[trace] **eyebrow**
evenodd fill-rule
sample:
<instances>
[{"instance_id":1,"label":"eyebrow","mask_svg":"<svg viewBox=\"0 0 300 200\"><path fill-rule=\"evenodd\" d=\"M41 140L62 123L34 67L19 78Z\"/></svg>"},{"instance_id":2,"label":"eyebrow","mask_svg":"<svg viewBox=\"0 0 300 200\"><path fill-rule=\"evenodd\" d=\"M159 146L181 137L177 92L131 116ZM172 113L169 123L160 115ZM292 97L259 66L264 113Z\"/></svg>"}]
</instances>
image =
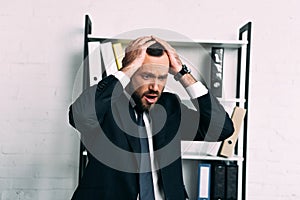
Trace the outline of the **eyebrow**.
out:
<instances>
[{"instance_id":1,"label":"eyebrow","mask_svg":"<svg viewBox=\"0 0 300 200\"><path fill-rule=\"evenodd\" d=\"M144 72L141 74L142 76L146 75L152 78L156 78L156 76L156 75L150 72ZM168 74L163 74L165 75L159 75L157 78L160 78L158 79L163 78L163 79L167 78Z\"/></svg>"},{"instance_id":2,"label":"eyebrow","mask_svg":"<svg viewBox=\"0 0 300 200\"><path fill-rule=\"evenodd\" d=\"M157 77L160 78L166 79L168 75L169 74L164 74L166 75L161 75Z\"/></svg>"}]
</instances>

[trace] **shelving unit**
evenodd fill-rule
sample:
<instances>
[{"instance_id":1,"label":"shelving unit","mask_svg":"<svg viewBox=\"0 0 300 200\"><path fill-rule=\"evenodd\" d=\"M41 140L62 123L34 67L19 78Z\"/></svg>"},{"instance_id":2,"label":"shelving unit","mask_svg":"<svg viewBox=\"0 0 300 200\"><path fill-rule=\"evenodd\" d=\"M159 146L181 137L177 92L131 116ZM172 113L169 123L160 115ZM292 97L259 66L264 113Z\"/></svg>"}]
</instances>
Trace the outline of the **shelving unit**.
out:
<instances>
[{"instance_id":1,"label":"shelving unit","mask_svg":"<svg viewBox=\"0 0 300 200\"><path fill-rule=\"evenodd\" d=\"M226 158L217 156L212 156L196 154L191 152L183 152L182 155L184 171L183 173L186 184L190 199L196 199L197 181L194 174L198 173L196 168L198 162L208 161L230 163L238 164L238 200L244 200L246 196L247 173L247 129L248 119L247 115L248 111L249 91L249 80L250 58L251 36L251 21L239 29L239 38L236 40L195 40L191 41L185 40L175 40L167 41L173 46L183 48L183 52L188 48L197 48L199 45L208 51L213 47L222 47L229 52L228 66L224 63L225 70L231 70L230 73L234 71L234 77L230 78L230 81L234 81L233 88L230 89L229 95L218 99L225 107L227 106L229 110L229 115L235 105L246 109L247 111L243 123L238 142L236 146L235 153L236 155L230 158ZM126 46L133 38L115 38L92 35L92 22L87 14L85 18L84 47L84 68L83 89L89 87L89 63L88 54L89 56L88 45L89 42L99 42L110 41L113 43L120 42ZM87 160L86 152L83 145L81 143L80 149L79 177L82 177ZM228 84L224 86L224 91L227 91ZM208 59L205 55L203 59ZM187 176L193 177L189 179Z\"/></svg>"}]
</instances>

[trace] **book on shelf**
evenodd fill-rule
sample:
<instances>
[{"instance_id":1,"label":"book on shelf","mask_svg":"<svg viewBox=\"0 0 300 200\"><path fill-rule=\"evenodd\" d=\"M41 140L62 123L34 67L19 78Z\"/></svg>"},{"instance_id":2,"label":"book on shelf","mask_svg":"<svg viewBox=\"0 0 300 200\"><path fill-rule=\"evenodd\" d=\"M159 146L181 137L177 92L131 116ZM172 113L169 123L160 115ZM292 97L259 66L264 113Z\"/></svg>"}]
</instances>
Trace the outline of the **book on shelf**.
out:
<instances>
[{"instance_id":1,"label":"book on shelf","mask_svg":"<svg viewBox=\"0 0 300 200\"><path fill-rule=\"evenodd\" d=\"M91 86L98 83L102 78L102 70L101 59L100 46L100 42L90 42L89 44L88 42L88 47L89 53L88 57L89 61L89 78L90 86Z\"/></svg>"},{"instance_id":2,"label":"book on shelf","mask_svg":"<svg viewBox=\"0 0 300 200\"><path fill-rule=\"evenodd\" d=\"M115 58L112 45L112 42L104 42L106 43L101 43L101 53L104 66L106 74L106 76L113 74L118 71L118 69Z\"/></svg>"},{"instance_id":3,"label":"book on shelf","mask_svg":"<svg viewBox=\"0 0 300 200\"><path fill-rule=\"evenodd\" d=\"M212 94L217 97L222 97L223 79L223 62L224 52L224 48L220 47L212 47L211 52L211 83L210 87L211 91Z\"/></svg>"},{"instance_id":4,"label":"book on shelf","mask_svg":"<svg viewBox=\"0 0 300 200\"><path fill-rule=\"evenodd\" d=\"M246 113L246 109L239 107L235 107L231 118L233 122L234 128L235 129L232 135L228 138L223 141L221 146L219 155L221 156L228 157L232 157L234 154L234 150L237 142L238 136L239 138L240 129L242 125L243 121L244 118Z\"/></svg>"},{"instance_id":5,"label":"book on shelf","mask_svg":"<svg viewBox=\"0 0 300 200\"><path fill-rule=\"evenodd\" d=\"M122 45L121 43L113 43L112 45L113 49L116 62L118 69L118 70L121 69L122 65L122 60L124 56Z\"/></svg>"}]
</instances>

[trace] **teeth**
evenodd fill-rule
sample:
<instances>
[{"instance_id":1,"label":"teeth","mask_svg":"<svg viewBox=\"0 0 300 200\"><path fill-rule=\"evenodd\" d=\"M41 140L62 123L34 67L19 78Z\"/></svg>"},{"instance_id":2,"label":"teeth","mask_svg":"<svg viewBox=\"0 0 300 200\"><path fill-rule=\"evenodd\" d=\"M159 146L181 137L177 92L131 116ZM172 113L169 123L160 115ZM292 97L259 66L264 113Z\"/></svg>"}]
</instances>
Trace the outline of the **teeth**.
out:
<instances>
[{"instance_id":1,"label":"teeth","mask_svg":"<svg viewBox=\"0 0 300 200\"><path fill-rule=\"evenodd\" d=\"M147 102L153 104L151 103L155 103L156 99L156 96L145 96Z\"/></svg>"},{"instance_id":2,"label":"teeth","mask_svg":"<svg viewBox=\"0 0 300 200\"><path fill-rule=\"evenodd\" d=\"M147 98L156 98L156 96L154 95L146 95Z\"/></svg>"}]
</instances>

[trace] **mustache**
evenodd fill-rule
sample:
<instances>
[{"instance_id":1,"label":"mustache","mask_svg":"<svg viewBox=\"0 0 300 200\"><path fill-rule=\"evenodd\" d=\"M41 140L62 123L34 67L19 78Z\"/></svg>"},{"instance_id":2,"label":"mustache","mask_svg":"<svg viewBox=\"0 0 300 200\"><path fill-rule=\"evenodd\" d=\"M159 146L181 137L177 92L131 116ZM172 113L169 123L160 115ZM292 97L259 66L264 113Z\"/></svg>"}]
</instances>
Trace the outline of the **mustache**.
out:
<instances>
[{"instance_id":1,"label":"mustache","mask_svg":"<svg viewBox=\"0 0 300 200\"><path fill-rule=\"evenodd\" d=\"M154 95L158 95L161 93L157 91L148 90L150 91L148 91L143 93L143 95L149 95L150 94L151 95L156 94Z\"/></svg>"}]
</instances>

